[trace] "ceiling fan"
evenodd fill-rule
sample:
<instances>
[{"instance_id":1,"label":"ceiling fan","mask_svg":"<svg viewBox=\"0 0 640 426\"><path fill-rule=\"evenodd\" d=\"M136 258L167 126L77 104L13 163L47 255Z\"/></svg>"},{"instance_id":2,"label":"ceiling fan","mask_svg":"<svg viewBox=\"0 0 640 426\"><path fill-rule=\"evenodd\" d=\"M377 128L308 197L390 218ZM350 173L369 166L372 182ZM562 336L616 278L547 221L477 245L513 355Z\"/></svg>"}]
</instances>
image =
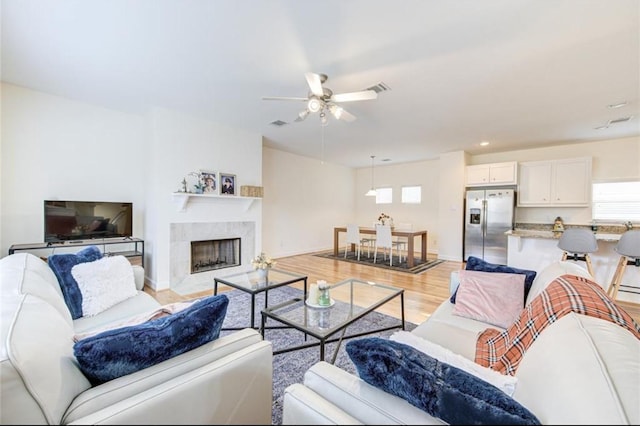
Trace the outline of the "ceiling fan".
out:
<instances>
[{"instance_id":1,"label":"ceiling fan","mask_svg":"<svg viewBox=\"0 0 640 426\"><path fill-rule=\"evenodd\" d=\"M376 99L377 97L377 92L373 90L367 90L347 93L335 94L329 88L322 86L328 79L327 74L320 74L308 72L304 74L310 90L308 97L263 97L262 100L272 100L301 101L306 102L306 107L298 115L295 121L303 121L311 113L319 112L322 125L327 124L328 120L326 115L326 111L330 112L336 119L352 122L357 118L348 112L337 103Z\"/></svg>"}]
</instances>

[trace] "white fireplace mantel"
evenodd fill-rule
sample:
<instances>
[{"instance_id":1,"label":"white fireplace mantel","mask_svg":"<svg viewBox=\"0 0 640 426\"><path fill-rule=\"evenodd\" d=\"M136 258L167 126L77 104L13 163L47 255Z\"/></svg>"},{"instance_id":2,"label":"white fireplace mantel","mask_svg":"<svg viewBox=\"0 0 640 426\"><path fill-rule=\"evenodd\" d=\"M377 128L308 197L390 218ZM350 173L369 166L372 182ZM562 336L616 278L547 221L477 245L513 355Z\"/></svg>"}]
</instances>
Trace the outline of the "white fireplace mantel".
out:
<instances>
[{"instance_id":1,"label":"white fireplace mantel","mask_svg":"<svg viewBox=\"0 0 640 426\"><path fill-rule=\"evenodd\" d=\"M195 198L209 199L214 202L225 200L240 203L244 206L244 211L247 211L251 206L255 200L261 200L261 197L252 197L228 195L204 194L178 192L174 192L172 195L177 207L178 211L185 211L190 199Z\"/></svg>"}]
</instances>

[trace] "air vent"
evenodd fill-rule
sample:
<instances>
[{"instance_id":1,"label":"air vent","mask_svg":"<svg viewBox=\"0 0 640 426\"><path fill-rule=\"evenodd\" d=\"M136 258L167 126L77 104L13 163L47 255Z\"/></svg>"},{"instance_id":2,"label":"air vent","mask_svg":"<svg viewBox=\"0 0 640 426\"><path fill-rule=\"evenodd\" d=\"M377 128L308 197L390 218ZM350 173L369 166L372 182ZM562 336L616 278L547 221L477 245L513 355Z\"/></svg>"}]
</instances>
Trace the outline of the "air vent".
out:
<instances>
[{"instance_id":1,"label":"air vent","mask_svg":"<svg viewBox=\"0 0 640 426\"><path fill-rule=\"evenodd\" d=\"M282 126L287 124L289 123L279 120L277 120L270 123L272 125L278 126Z\"/></svg>"},{"instance_id":2,"label":"air vent","mask_svg":"<svg viewBox=\"0 0 640 426\"><path fill-rule=\"evenodd\" d=\"M380 82L375 85L367 88L364 90L372 90L376 92L377 93L390 90L390 87L384 83L382 82Z\"/></svg>"},{"instance_id":3,"label":"air vent","mask_svg":"<svg viewBox=\"0 0 640 426\"><path fill-rule=\"evenodd\" d=\"M596 130L600 130L609 128L611 126L609 125L625 122L630 120L634 116L626 116L628 117L623 117L611 120L608 120L607 124L595 128Z\"/></svg>"},{"instance_id":4,"label":"air vent","mask_svg":"<svg viewBox=\"0 0 640 426\"><path fill-rule=\"evenodd\" d=\"M613 124L618 123L629 121L632 117L633 116L628 116L626 117L619 118L612 120L611 121L610 119L609 124Z\"/></svg>"}]
</instances>

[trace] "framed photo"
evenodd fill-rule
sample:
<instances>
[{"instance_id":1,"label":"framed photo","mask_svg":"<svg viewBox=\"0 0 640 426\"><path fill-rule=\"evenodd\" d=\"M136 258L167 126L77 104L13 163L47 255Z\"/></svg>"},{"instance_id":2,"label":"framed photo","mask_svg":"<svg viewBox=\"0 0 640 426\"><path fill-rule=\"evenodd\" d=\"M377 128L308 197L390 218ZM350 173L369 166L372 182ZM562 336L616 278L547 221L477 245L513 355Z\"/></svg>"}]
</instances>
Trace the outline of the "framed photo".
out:
<instances>
[{"instance_id":1,"label":"framed photo","mask_svg":"<svg viewBox=\"0 0 640 426\"><path fill-rule=\"evenodd\" d=\"M217 172L209 170L200 170L201 177L203 185L203 194L219 194L219 184L218 179Z\"/></svg>"},{"instance_id":2,"label":"framed photo","mask_svg":"<svg viewBox=\"0 0 640 426\"><path fill-rule=\"evenodd\" d=\"M220 177L219 181L220 189L220 195L236 195L236 175L232 174L222 173L222 171L219 175Z\"/></svg>"}]
</instances>

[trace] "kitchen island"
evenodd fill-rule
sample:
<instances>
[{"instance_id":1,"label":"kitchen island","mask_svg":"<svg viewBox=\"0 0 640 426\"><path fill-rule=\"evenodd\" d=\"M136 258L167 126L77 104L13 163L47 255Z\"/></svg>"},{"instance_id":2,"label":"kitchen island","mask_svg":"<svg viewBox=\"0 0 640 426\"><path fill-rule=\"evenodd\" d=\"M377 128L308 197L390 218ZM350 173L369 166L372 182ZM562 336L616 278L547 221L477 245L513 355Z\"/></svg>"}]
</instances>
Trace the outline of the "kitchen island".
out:
<instances>
[{"instance_id":1,"label":"kitchen island","mask_svg":"<svg viewBox=\"0 0 640 426\"><path fill-rule=\"evenodd\" d=\"M561 259L563 251L557 247L560 234L549 230L527 229L516 229L506 232L508 238L507 265L514 267L538 271L553 262ZM590 254L590 256L595 274L595 279L606 291L615 271L620 256L614 249L623 231L619 233L604 232L602 233L596 232L596 237L598 244L598 251ZM640 303L640 268L628 266L622 283L633 288L621 288L617 298L624 301ZM586 262L578 261L577 263L586 269Z\"/></svg>"}]
</instances>

